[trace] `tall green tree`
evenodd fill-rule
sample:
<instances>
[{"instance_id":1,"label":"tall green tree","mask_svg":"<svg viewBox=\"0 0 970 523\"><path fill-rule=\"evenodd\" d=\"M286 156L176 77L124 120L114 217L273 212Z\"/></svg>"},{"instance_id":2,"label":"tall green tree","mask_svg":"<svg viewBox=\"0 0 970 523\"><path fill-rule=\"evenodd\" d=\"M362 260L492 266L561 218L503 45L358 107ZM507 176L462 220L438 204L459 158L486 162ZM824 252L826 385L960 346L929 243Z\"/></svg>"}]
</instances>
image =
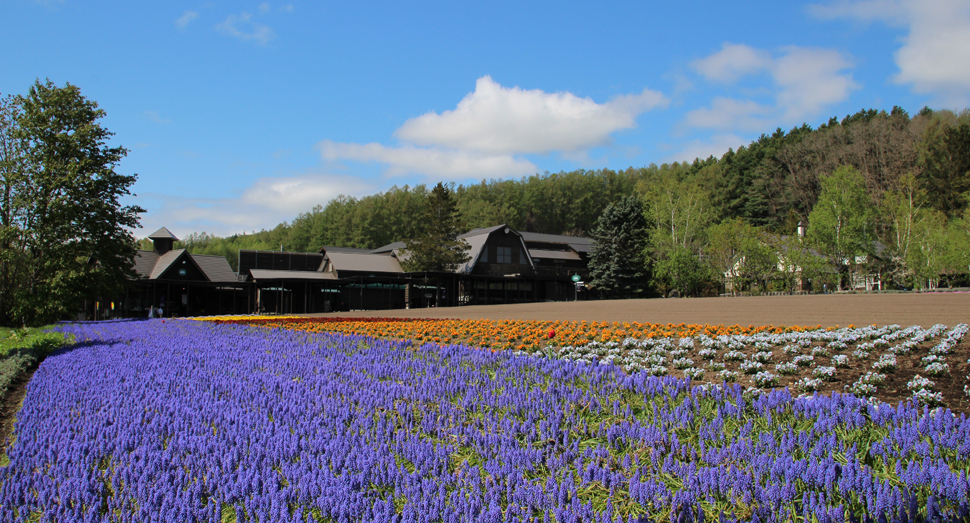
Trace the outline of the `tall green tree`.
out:
<instances>
[{"instance_id":1,"label":"tall green tree","mask_svg":"<svg viewBox=\"0 0 970 523\"><path fill-rule=\"evenodd\" d=\"M0 220L0 322L7 324L40 324L61 318L75 310L80 300L114 296L134 273L132 262L136 245L127 230L138 227L140 207L121 205L120 199L128 194L137 176L115 173L115 167L128 152L122 146L112 147L106 144L113 134L98 123L105 113L97 104L81 95L79 88L70 84L60 88L49 81L34 83L27 95L5 100L0 130L6 149L0 162L2 203Z\"/></svg>"},{"instance_id":2,"label":"tall green tree","mask_svg":"<svg viewBox=\"0 0 970 523\"><path fill-rule=\"evenodd\" d=\"M676 290L682 295L696 295L709 274L700 261L699 255L703 247L704 236L712 218L712 212L707 191L689 179L680 179L685 173L678 175L677 171L669 171L652 183L641 183L646 203L646 213L650 229L647 251L654 269L654 281L662 291Z\"/></svg>"},{"instance_id":3,"label":"tall green tree","mask_svg":"<svg viewBox=\"0 0 970 523\"><path fill-rule=\"evenodd\" d=\"M439 272L452 271L470 259L467 253L469 246L464 240L459 239L459 218L452 191L439 182L427 196L423 233L407 242L407 248L401 252L403 260L402 265L405 270L414 272L433 271Z\"/></svg>"},{"instance_id":4,"label":"tall green tree","mask_svg":"<svg viewBox=\"0 0 970 523\"><path fill-rule=\"evenodd\" d=\"M871 201L867 192L864 177L852 166L842 166L821 180L822 186L818 201L810 214L808 235L815 243L823 254L828 256L841 275L840 288L848 282L847 278L856 265L857 258L866 255L871 248L873 237L870 222L873 212Z\"/></svg>"},{"instance_id":5,"label":"tall green tree","mask_svg":"<svg viewBox=\"0 0 970 523\"><path fill-rule=\"evenodd\" d=\"M629 196L614 204L608 205L600 217L592 234L595 241L590 257L589 267L592 287L605 297L616 298L641 297L647 292L649 282L645 249L647 242L647 225L641 200L634 196Z\"/></svg>"}]
</instances>

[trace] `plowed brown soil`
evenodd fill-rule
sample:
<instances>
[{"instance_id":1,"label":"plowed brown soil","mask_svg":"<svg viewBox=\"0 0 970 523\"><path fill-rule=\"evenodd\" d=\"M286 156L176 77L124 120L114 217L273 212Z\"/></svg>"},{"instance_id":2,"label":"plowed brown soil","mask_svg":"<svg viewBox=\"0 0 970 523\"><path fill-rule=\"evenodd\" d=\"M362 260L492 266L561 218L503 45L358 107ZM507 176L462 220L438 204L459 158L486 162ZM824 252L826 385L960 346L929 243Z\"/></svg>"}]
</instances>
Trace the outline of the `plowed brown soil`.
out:
<instances>
[{"instance_id":1,"label":"plowed brown soil","mask_svg":"<svg viewBox=\"0 0 970 523\"><path fill-rule=\"evenodd\" d=\"M903 326L920 325L928 327L939 322L948 326L970 322L970 293L845 294L745 297L619 300L559 302L375 311L358 311L324 314L319 316L482 319L569 320L669 323L811 326L881 325L898 324Z\"/></svg>"}]
</instances>

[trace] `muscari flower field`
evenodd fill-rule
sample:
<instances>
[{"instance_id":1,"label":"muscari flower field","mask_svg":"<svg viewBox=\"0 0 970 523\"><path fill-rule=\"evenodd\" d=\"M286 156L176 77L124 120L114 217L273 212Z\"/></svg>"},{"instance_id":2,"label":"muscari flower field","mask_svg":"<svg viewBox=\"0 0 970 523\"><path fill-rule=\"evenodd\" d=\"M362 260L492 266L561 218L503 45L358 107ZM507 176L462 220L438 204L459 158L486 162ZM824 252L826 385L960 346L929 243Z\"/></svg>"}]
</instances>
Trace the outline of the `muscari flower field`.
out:
<instances>
[{"instance_id":1,"label":"muscari flower field","mask_svg":"<svg viewBox=\"0 0 970 523\"><path fill-rule=\"evenodd\" d=\"M620 339L581 339L523 344L496 351L456 342L454 334L438 344L391 338L393 334L336 332L303 322L255 322L268 327L184 320L142 320L60 325L57 329L74 336L75 344L47 358L30 381L6 464L0 471L0 521L315 521L319 522L586 521L970 521L970 421L919 396L895 406L868 399L866 393L820 395L774 387L770 380L747 390L736 382L692 387L690 379L670 374L687 362L742 364L731 353L772 368L745 375L751 378L788 363L822 378L838 355L875 366L862 383L878 387L878 370L891 373L890 357L921 355L921 365L948 365L968 326L818 329L661 326L645 332L626 325ZM548 340L562 334L542 324L534 336ZM932 378L917 376L927 382L914 385L932 395ZM655 377L652 365L667 366L669 374Z\"/></svg>"}]
</instances>

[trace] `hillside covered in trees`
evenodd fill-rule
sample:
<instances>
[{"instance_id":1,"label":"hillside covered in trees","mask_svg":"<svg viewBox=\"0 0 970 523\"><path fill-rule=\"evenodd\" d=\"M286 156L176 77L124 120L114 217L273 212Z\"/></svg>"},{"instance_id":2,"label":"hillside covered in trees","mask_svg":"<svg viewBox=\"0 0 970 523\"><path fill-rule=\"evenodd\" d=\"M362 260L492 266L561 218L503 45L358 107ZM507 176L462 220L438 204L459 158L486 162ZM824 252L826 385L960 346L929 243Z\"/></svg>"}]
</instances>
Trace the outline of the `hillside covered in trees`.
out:
<instances>
[{"instance_id":1,"label":"hillside covered in trees","mask_svg":"<svg viewBox=\"0 0 970 523\"><path fill-rule=\"evenodd\" d=\"M864 110L839 120L835 118L815 129L805 125L786 131L781 129L717 158L612 171L607 169L538 174L516 180L492 180L452 187L464 229L505 223L519 230L555 234L591 235L605 207L630 195L641 197L653 232L658 241L701 255L718 232L715 225L731 222L776 235L793 235L800 221L807 224L821 193L824 179L843 166L853 166L861 176L872 212L868 223L873 237L899 249L916 232L914 220L934 224L938 228L966 225L965 215L970 194L970 112L921 110L915 117L896 107L891 112ZM358 198L342 196L271 229L252 234L219 238L201 232L189 235L181 245L196 253L225 255L235 267L238 249L316 251L325 245L370 248L420 236L428 187L393 187L384 193ZM902 224L906 238L899 237L902 203L909 204L909 221ZM663 255L656 255L652 261L661 263Z\"/></svg>"}]
</instances>

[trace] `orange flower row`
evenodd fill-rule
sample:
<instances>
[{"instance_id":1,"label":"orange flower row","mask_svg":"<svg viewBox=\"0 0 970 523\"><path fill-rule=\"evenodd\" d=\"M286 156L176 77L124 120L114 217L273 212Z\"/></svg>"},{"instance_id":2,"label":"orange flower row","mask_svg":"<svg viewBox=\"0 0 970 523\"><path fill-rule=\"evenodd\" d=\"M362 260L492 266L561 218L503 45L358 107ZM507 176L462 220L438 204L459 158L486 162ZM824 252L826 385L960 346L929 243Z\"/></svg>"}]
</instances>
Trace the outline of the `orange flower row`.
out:
<instances>
[{"instance_id":1,"label":"orange flower row","mask_svg":"<svg viewBox=\"0 0 970 523\"><path fill-rule=\"evenodd\" d=\"M309 332L332 332L348 334L359 334L388 339L411 339L417 344L429 342L445 344L463 344L498 350L554 346L581 345L593 342L621 342L626 338L690 337L702 334L713 337L724 335L797 332L818 329L822 327L793 327L690 324L661 324L630 322L611 322L512 320L476 320L369 318L232 317L208 320L223 323L257 325L272 328L283 328Z\"/></svg>"}]
</instances>

